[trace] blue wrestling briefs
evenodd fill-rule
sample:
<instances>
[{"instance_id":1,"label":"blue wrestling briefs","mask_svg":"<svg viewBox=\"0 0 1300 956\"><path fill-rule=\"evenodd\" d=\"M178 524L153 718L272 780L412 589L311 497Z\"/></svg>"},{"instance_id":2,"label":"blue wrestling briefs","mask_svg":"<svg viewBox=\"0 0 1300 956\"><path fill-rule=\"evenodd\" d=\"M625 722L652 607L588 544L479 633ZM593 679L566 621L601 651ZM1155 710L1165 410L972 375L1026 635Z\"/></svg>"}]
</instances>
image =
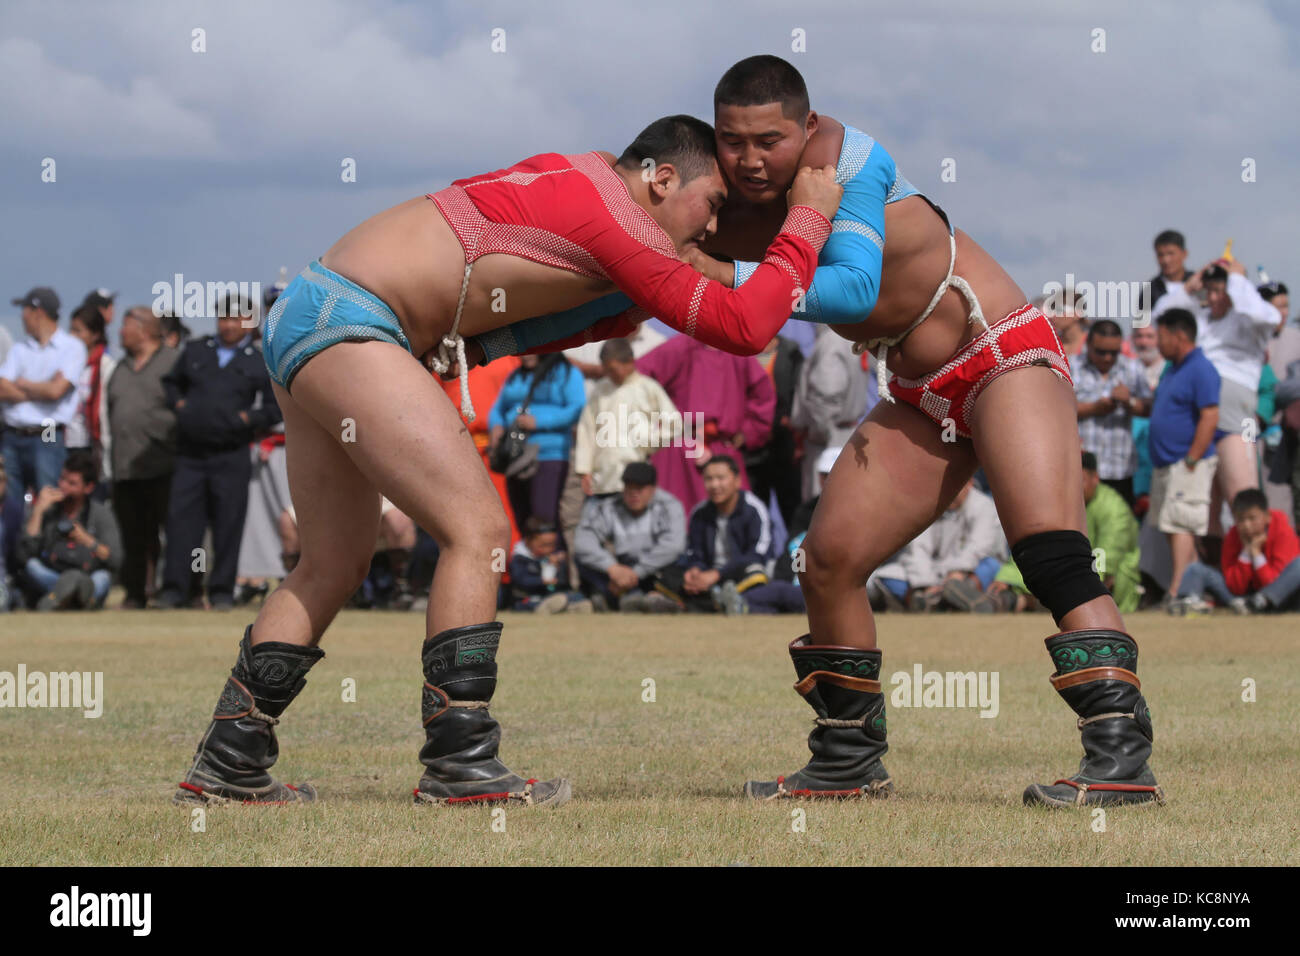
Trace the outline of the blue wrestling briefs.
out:
<instances>
[{"instance_id":1,"label":"blue wrestling briefs","mask_svg":"<svg viewBox=\"0 0 1300 956\"><path fill-rule=\"evenodd\" d=\"M355 283L321 265L320 260L315 260L294 279L277 299L268 313L263 334L263 352L270 379L288 390L295 375L308 360L323 350L340 342L376 340L394 343L410 351L410 344L396 316L382 300Z\"/></svg>"}]
</instances>

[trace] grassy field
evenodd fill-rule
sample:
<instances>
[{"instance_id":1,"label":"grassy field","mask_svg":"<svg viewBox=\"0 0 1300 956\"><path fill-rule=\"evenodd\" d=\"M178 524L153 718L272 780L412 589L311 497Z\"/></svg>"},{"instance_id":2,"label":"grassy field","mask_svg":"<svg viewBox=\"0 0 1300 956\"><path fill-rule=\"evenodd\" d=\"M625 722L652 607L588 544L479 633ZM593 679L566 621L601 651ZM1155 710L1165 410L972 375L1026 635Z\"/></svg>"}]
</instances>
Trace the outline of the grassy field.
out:
<instances>
[{"instance_id":1,"label":"grassy field","mask_svg":"<svg viewBox=\"0 0 1300 956\"><path fill-rule=\"evenodd\" d=\"M0 619L0 671L103 671L104 716L88 720L77 710L0 709L0 865L165 865L417 864L1086 865L1297 864L1300 858L1300 752L1295 736L1300 693L1297 617L1172 619L1149 612L1129 620L1142 648L1141 675L1157 728L1153 768L1170 796L1168 806L1109 810L1102 833L1089 813L1025 809L1019 797L1026 784L1072 773L1081 752L1072 716L1049 687L1045 615L882 617L883 679L920 663L925 671L998 671L1000 713L986 720L973 709L889 708L890 752L885 761L899 789L888 802L748 804L738 796L744 779L792 772L804 763L811 712L793 691L786 643L801 632L799 618L538 617L507 615L495 712L505 728L503 756L521 774L572 779L575 799L555 811L506 810L504 833L494 830L489 809L414 807L410 795L418 776L420 616L347 611L323 643L327 653L280 727L280 778L317 784L322 800L309 808L208 808L204 832L193 832L191 811L168 802L210 713L250 613L116 612L95 614L7 615ZM343 679L356 681L356 703L343 702ZM1245 678L1256 681L1256 702L1241 700ZM654 680L655 702L643 702L645 678Z\"/></svg>"}]
</instances>

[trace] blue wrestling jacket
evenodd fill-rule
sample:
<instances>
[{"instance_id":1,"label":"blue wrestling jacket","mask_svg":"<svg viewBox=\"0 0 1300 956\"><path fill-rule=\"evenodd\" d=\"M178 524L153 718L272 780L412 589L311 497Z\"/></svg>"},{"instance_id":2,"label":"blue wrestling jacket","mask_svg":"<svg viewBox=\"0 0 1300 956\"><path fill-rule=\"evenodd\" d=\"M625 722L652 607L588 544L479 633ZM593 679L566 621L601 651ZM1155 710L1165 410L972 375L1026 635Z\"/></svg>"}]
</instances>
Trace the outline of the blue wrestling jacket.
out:
<instances>
[{"instance_id":1,"label":"blue wrestling jacket","mask_svg":"<svg viewBox=\"0 0 1300 956\"><path fill-rule=\"evenodd\" d=\"M921 193L899 172L891 155L867 133L845 124L844 136L835 179L845 190L832 224L832 233L820 254L812 286L805 297L804 310L792 316L805 321L833 324L861 322L872 312L879 294L885 237L885 205ZM578 334L600 320L632 308L632 301L619 291L565 311L526 319L476 337L488 361L507 355L520 353ZM754 273L758 263L735 262L737 287Z\"/></svg>"}]
</instances>

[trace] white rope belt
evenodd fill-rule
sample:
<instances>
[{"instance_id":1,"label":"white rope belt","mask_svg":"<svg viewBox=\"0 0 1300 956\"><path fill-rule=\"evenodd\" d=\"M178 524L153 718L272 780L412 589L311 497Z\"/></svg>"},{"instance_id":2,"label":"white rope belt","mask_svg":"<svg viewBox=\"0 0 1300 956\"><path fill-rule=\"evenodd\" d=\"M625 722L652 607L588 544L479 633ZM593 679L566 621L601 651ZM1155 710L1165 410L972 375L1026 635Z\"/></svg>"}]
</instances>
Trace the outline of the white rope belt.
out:
<instances>
[{"instance_id":1,"label":"white rope belt","mask_svg":"<svg viewBox=\"0 0 1300 956\"><path fill-rule=\"evenodd\" d=\"M886 362L888 350L900 343L936 309L945 292L950 288L956 289L966 300L970 308L968 320L972 323L978 322L988 331L989 327L973 290L964 278L953 275L956 257L955 234L950 233L950 261L945 279L938 287L923 313L900 334L890 338L879 338L857 343L852 347L855 355L876 348L876 371L878 391L881 398L892 403L896 401L889 390Z\"/></svg>"},{"instance_id":2,"label":"white rope belt","mask_svg":"<svg viewBox=\"0 0 1300 956\"><path fill-rule=\"evenodd\" d=\"M464 340L459 333L459 327L473 263L467 261L453 325L450 331L437 346L437 352L430 355L428 361L433 371L440 375L445 374L451 367L453 360L458 366L461 403L461 412L468 422L475 421L476 416L469 392L468 373Z\"/></svg>"}]
</instances>

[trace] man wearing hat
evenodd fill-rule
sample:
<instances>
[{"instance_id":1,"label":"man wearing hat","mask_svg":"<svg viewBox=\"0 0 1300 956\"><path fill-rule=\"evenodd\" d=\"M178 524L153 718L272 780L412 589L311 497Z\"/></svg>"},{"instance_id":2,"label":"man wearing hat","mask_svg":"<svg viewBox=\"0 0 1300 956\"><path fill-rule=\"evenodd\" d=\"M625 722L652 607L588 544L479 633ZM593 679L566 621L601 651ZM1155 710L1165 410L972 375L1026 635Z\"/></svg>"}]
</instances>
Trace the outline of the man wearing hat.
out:
<instances>
[{"instance_id":1,"label":"man wearing hat","mask_svg":"<svg viewBox=\"0 0 1300 956\"><path fill-rule=\"evenodd\" d=\"M684 510L675 496L657 487L657 470L649 462L630 462L622 472L623 489L621 494L591 498L585 505L574 537L579 574L595 599L603 598L606 605L626 612L679 611L677 602L654 590L660 570L673 565L686 548L686 526Z\"/></svg>"},{"instance_id":2,"label":"man wearing hat","mask_svg":"<svg viewBox=\"0 0 1300 956\"><path fill-rule=\"evenodd\" d=\"M4 428L0 446L9 478L7 495L21 500L29 487L34 491L57 484L66 450L63 432L76 413L77 398L76 384L87 359L83 342L58 327L59 298L52 288L38 287L11 302L21 307L25 338L13 345L0 367L0 407Z\"/></svg>"}]
</instances>

